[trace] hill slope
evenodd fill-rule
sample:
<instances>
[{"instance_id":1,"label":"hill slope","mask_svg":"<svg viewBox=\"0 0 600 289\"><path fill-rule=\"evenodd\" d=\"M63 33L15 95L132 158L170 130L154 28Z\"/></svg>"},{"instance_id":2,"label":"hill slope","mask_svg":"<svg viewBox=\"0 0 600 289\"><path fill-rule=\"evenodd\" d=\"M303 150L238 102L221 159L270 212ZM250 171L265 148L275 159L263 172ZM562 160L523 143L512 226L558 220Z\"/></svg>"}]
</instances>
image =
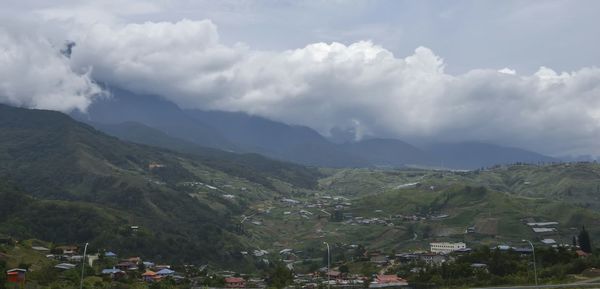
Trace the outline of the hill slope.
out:
<instances>
[{"instance_id":1,"label":"hill slope","mask_svg":"<svg viewBox=\"0 0 600 289\"><path fill-rule=\"evenodd\" d=\"M254 173L259 173L263 175L262 180L258 180L256 176L253 180L269 186L268 181L263 179L270 177L274 177L299 187L308 188L314 188L316 185L316 181L321 175L317 170L290 163L272 160L257 154L237 154L201 146L195 143L167 135L161 131L136 122L128 122L117 124L106 124L92 123L91 125L108 134L127 141L159 147L183 153L190 154L202 158L204 164L227 172L234 175L239 172L239 167L244 167L248 170L241 172L243 176L250 171Z\"/></svg>"},{"instance_id":2,"label":"hill slope","mask_svg":"<svg viewBox=\"0 0 600 289\"><path fill-rule=\"evenodd\" d=\"M285 179L295 179L293 171L303 171L303 167L278 163L276 168L259 169L236 162L235 158L221 159L219 154L200 156L176 153L166 150L128 143L106 135L61 113L49 111L21 109L0 105L0 177L15 186L1 186L2 199L16 205L0 221L0 231L20 237L33 237L51 241L81 243L89 240L98 248L111 248L165 260L212 261L220 264L234 262L230 253L239 251L244 245L236 235L232 217L242 212L248 202L279 195L279 188L291 188L295 186L269 173L281 169ZM129 225L143 226L140 234L132 234ZM310 178L311 171L307 169L305 178ZM233 194L234 199L222 197Z\"/></svg>"}]
</instances>

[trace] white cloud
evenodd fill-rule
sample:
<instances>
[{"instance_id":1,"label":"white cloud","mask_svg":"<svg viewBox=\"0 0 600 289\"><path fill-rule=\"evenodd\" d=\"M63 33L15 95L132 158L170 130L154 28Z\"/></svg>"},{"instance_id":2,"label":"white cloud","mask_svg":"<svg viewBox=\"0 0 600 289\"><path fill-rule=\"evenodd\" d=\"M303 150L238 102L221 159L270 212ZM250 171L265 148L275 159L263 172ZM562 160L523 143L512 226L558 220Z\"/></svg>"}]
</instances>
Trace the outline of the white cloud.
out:
<instances>
[{"instance_id":1,"label":"white cloud","mask_svg":"<svg viewBox=\"0 0 600 289\"><path fill-rule=\"evenodd\" d=\"M66 111L77 109L83 111L87 108L94 98L101 94L100 88L92 82L87 71L83 73L73 73L67 58L60 54L59 48L50 43L47 39L29 31L28 33L17 33L0 28L0 102L21 106Z\"/></svg>"},{"instance_id":2,"label":"white cloud","mask_svg":"<svg viewBox=\"0 0 600 289\"><path fill-rule=\"evenodd\" d=\"M141 93L158 94L184 107L247 112L290 123L308 125L326 134L334 127L353 128L361 138L365 135L445 141L480 140L527 148L551 154L584 153L600 155L597 144L600 140L600 68L590 68L558 73L544 66L532 75L520 75L512 69L479 69L456 75L445 73L445 61L427 47L420 47L407 57L398 57L388 50L369 41L360 41L346 45L339 43L314 43L301 48L283 51L267 51L253 50L244 44L226 45L220 42L216 26L210 21L181 20L177 22L146 22L138 24L93 23L68 33L77 43L70 61L56 54L48 60L32 62L38 66L62 68L50 76L40 75L44 83L57 83L52 78L61 77L76 81L61 90L74 87L93 92L94 87L85 73L92 67L91 75L93 79ZM83 108L90 102L89 93L81 93L70 107ZM12 94L12 102L33 103L22 90ZM0 80L11 85L19 81L3 75ZM33 42L18 45L41 46L48 50L48 44ZM63 110L66 102L54 107ZM24 54L40 51L32 48ZM51 108L49 100L44 106Z\"/></svg>"},{"instance_id":3,"label":"white cloud","mask_svg":"<svg viewBox=\"0 0 600 289\"><path fill-rule=\"evenodd\" d=\"M516 70L511 69L506 67L507 68L505 68L498 70L498 72L511 75L516 75Z\"/></svg>"},{"instance_id":4,"label":"white cloud","mask_svg":"<svg viewBox=\"0 0 600 289\"><path fill-rule=\"evenodd\" d=\"M115 28L103 25L94 25L72 55L76 67L94 66L94 78L139 92L159 94L185 107L243 111L291 123L308 125L326 134L334 127L353 128L362 134L406 138L425 138L445 141L482 140L536 149L548 153L600 153L595 145L600 139L600 69L586 68L570 73L557 73L543 66L534 75L517 75L514 70L479 69L458 76L444 73L444 61L427 48L419 46L413 54L403 58L396 57L384 48L367 41L346 45L338 43L315 43L302 48L280 52L254 51L242 45L232 47L221 44L214 24L209 21L184 20L177 22L130 24Z\"/></svg>"}]
</instances>

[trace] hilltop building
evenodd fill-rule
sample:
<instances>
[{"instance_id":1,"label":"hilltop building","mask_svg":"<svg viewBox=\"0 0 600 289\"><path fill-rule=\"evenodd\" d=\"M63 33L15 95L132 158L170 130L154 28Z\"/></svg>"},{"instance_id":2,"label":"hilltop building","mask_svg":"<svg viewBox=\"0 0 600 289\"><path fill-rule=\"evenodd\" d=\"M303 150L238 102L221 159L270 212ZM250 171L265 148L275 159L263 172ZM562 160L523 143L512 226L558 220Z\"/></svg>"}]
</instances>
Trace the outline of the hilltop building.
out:
<instances>
[{"instance_id":1,"label":"hilltop building","mask_svg":"<svg viewBox=\"0 0 600 289\"><path fill-rule=\"evenodd\" d=\"M458 242L454 243L448 242L432 242L434 243L430 243L430 251L433 253L449 253L466 248L466 244L463 242Z\"/></svg>"}]
</instances>

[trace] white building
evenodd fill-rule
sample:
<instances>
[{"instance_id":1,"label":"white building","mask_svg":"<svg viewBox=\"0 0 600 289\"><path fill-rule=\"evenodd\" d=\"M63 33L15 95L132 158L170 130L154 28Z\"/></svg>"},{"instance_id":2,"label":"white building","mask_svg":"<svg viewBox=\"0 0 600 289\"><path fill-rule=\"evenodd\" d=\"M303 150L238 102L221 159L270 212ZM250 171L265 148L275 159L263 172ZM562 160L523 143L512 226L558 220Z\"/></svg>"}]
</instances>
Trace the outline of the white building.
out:
<instances>
[{"instance_id":1,"label":"white building","mask_svg":"<svg viewBox=\"0 0 600 289\"><path fill-rule=\"evenodd\" d=\"M464 249L466 248L466 244L463 242L452 243L450 242L433 242L435 243L430 243L430 251L433 253L449 253L457 250Z\"/></svg>"}]
</instances>

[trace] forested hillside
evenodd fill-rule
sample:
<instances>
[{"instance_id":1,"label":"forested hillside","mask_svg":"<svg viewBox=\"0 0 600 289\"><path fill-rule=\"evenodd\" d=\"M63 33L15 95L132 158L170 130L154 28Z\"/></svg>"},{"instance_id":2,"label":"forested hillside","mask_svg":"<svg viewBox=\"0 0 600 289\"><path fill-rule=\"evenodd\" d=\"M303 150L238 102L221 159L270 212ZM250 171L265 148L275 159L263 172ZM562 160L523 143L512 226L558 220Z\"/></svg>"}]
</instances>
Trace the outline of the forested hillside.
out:
<instances>
[{"instance_id":1,"label":"forested hillside","mask_svg":"<svg viewBox=\"0 0 600 289\"><path fill-rule=\"evenodd\" d=\"M20 238L36 238L61 243L81 243L89 241L97 248L118 248L125 252L140 253L153 258L171 260L203 260L225 264L232 261L231 252L237 252L244 246L237 235L234 217L242 212L249 202L276 196L294 188L314 186L318 172L313 169L268 160L258 156L238 156L223 152L207 150L202 155L177 153L162 149L128 143L106 135L61 113L0 106L0 174L3 205L0 232ZM129 226L141 226L139 231L133 233Z\"/></svg>"}]
</instances>

